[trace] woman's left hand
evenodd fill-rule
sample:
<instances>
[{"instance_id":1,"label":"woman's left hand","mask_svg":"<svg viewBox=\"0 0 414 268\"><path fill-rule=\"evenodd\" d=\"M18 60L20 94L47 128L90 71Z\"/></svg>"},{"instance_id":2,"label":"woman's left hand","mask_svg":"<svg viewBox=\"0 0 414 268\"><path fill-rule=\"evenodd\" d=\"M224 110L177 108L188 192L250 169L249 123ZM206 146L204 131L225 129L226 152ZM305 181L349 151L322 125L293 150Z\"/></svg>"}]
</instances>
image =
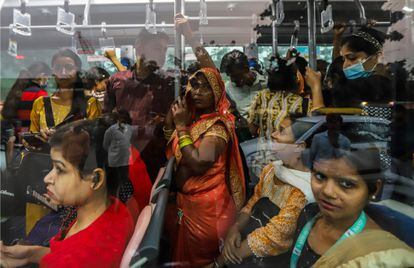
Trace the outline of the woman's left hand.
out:
<instances>
[{"instance_id":1,"label":"woman's left hand","mask_svg":"<svg viewBox=\"0 0 414 268\"><path fill-rule=\"evenodd\" d=\"M321 85L321 74L319 71L315 71L311 68L310 67L306 67L306 71L305 80L309 87L313 88Z\"/></svg>"},{"instance_id":2,"label":"woman's left hand","mask_svg":"<svg viewBox=\"0 0 414 268\"><path fill-rule=\"evenodd\" d=\"M180 98L177 103L174 103L171 110L172 112L174 122L176 127L184 127L188 126L191 122L191 116L185 101L185 99L181 100Z\"/></svg>"}]
</instances>

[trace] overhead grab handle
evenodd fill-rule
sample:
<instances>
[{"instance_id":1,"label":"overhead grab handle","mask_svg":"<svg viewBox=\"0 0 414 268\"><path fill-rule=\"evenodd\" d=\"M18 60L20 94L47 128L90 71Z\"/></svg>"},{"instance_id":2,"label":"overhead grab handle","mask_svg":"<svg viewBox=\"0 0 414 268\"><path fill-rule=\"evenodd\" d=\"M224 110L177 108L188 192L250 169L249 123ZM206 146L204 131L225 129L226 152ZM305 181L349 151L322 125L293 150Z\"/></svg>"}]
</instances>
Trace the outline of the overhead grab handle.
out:
<instances>
[{"instance_id":1,"label":"overhead grab handle","mask_svg":"<svg viewBox=\"0 0 414 268\"><path fill-rule=\"evenodd\" d=\"M31 31L31 15L28 13L26 13L26 6L27 0L21 0L21 5L20 10L15 8L14 10L13 8L13 18L12 31L16 34L18 34L24 36L31 36L32 32Z\"/></svg>"},{"instance_id":2,"label":"overhead grab handle","mask_svg":"<svg viewBox=\"0 0 414 268\"><path fill-rule=\"evenodd\" d=\"M90 14L90 10L91 0L87 0L87 2L85 6L83 18L83 22L82 23L83 25L87 25L89 24Z\"/></svg>"},{"instance_id":3,"label":"overhead grab handle","mask_svg":"<svg viewBox=\"0 0 414 268\"><path fill-rule=\"evenodd\" d=\"M112 37L108 37L107 35L106 22L102 22L101 25L102 38L99 38L99 42L101 50L105 51L108 50L115 50L115 45L114 38Z\"/></svg>"},{"instance_id":4,"label":"overhead grab handle","mask_svg":"<svg viewBox=\"0 0 414 268\"><path fill-rule=\"evenodd\" d=\"M299 20L294 20L294 29L293 33L291 37L291 41L290 46L292 48L296 48L298 43L298 39L300 27L300 23Z\"/></svg>"},{"instance_id":5,"label":"overhead grab handle","mask_svg":"<svg viewBox=\"0 0 414 268\"><path fill-rule=\"evenodd\" d=\"M256 14L253 14L252 16L251 33L250 43L253 44L255 44L257 41L257 31L255 30L257 25L258 25L258 19Z\"/></svg>"},{"instance_id":6,"label":"overhead grab handle","mask_svg":"<svg viewBox=\"0 0 414 268\"><path fill-rule=\"evenodd\" d=\"M271 9L272 7L272 20L275 21L276 26L277 26L281 25L283 21L285 16L284 11L283 1L281 0L272 0Z\"/></svg>"},{"instance_id":7,"label":"overhead grab handle","mask_svg":"<svg viewBox=\"0 0 414 268\"><path fill-rule=\"evenodd\" d=\"M363 27L364 26L367 24L367 21L364 7L361 2L360 0L355 0L355 4L356 4L359 11L360 23Z\"/></svg>"},{"instance_id":8,"label":"overhead grab handle","mask_svg":"<svg viewBox=\"0 0 414 268\"><path fill-rule=\"evenodd\" d=\"M74 35L75 33L75 27L76 25L75 20L75 16L73 13L69 12L69 0L65 0L64 4L64 8L58 7L57 12L57 20L56 27L57 31L61 32L61 33L69 35Z\"/></svg>"},{"instance_id":9,"label":"overhead grab handle","mask_svg":"<svg viewBox=\"0 0 414 268\"><path fill-rule=\"evenodd\" d=\"M155 6L152 0L151 0L148 2L150 3L146 5L146 17L145 26L146 30L152 34L156 34L157 33L156 24L156 19Z\"/></svg>"},{"instance_id":10,"label":"overhead grab handle","mask_svg":"<svg viewBox=\"0 0 414 268\"><path fill-rule=\"evenodd\" d=\"M334 26L334 22L332 12L332 5L328 4L328 0L324 0L323 2L324 6L323 10L321 13L321 33L323 34L328 32L332 30Z\"/></svg>"},{"instance_id":11,"label":"overhead grab handle","mask_svg":"<svg viewBox=\"0 0 414 268\"><path fill-rule=\"evenodd\" d=\"M202 25L208 25L207 9L207 5L206 0L200 0L200 5L199 20L199 24Z\"/></svg>"}]
</instances>

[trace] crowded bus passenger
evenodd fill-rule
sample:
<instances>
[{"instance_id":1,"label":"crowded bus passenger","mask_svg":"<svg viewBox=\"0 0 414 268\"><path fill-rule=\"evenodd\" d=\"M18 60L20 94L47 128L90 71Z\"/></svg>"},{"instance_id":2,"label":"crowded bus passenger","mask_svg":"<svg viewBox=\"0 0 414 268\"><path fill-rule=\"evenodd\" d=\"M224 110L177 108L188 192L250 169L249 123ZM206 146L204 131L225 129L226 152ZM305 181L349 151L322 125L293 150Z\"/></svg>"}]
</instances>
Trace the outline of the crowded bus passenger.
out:
<instances>
[{"instance_id":1,"label":"crowded bus passenger","mask_svg":"<svg viewBox=\"0 0 414 268\"><path fill-rule=\"evenodd\" d=\"M299 83L297 73L297 69L292 63L280 58L278 58L275 66L268 71L268 88L259 92L255 99L251 105L249 113L249 118L250 128L253 135L259 134L262 137L270 138L271 133L278 129L278 126L287 114L292 113L302 113L305 115L319 108L324 107L321 91L320 73L318 73L309 68L306 69L306 83L311 87L312 95L312 100L306 101L299 95L298 90Z\"/></svg>"},{"instance_id":2,"label":"crowded bus passenger","mask_svg":"<svg viewBox=\"0 0 414 268\"><path fill-rule=\"evenodd\" d=\"M203 68L190 78L185 97L172 104L171 112L175 126L175 131L168 145L167 152L169 157L176 156L178 166L175 176L175 184L177 189L176 202L176 208L172 212L176 216L171 221L173 222L174 236L172 248L174 252L172 259L184 265L197 266L211 264L219 254L220 241L224 240L228 228L233 224L236 213L244 204L245 193L244 176L237 139L234 132L234 118L228 110L230 105L224 89L224 84L217 70L209 68Z\"/></svg>"},{"instance_id":3,"label":"crowded bus passenger","mask_svg":"<svg viewBox=\"0 0 414 268\"><path fill-rule=\"evenodd\" d=\"M7 126L3 124L6 122L15 127L15 135L21 131L28 131L30 124L30 113L32 109L33 103L36 99L42 96L47 96L48 94L46 90L48 81L51 74L51 70L49 66L42 62L36 62L31 64L28 68L21 71L15 82L12 86L7 96L1 113L2 117L2 129L7 129Z\"/></svg>"},{"instance_id":4,"label":"crowded bus passenger","mask_svg":"<svg viewBox=\"0 0 414 268\"><path fill-rule=\"evenodd\" d=\"M129 168L130 150L132 133L131 120L128 111L121 110L116 113L117 122L111 126L105 131L102 143L103 148L106 150L108 159L107 160L108 185L109 185L111 189L115 189L115 192L111 192L112 196L117 196L124 204L133 193L133 186L129 178Z\"/></svg>"},{"instance_id":5,"label":"crowded bus passenger","mask_svg":"<svg viewBox=\"0 0 414 268\"><path fill-rule=\"evenodd\" d=\"M109 113L114 111L125 110L129 112L135 130L133 136L132 143L135 149L139 151L141 157L145 163L148 174L151 180L155 180L158 170L166 160L163 153L165 150L165 143L162 134L162 122L174 97L174 85L172 76L162 70L165 61L165 57L169 38L165 33L159 32L156 34L151 34L147 30L142 29L136 40L135 46L136 52L137 62L131 69L118 72L110 77L106 86L106 93L104 104L104 111Z\"/></svg>"},{"instance_id":6,"label":"crowded bus passenger","mask_svg":"<svg viewBox=\"0 0 414 268\"><path fill-rule=\"evenodd\" d=\"M99 103L101 108L103 108L105 93L106 95L106 82L107 80L110 76L108 72L104 69L100 67L95 66L90 69L86 72L85 91L85 95L95 97L98 102Z\"/></svg>"},{"instance_id":7,"label":"crowded bus passenger","mask_svg":"<svg viewBox=\"0 0 414 268\"><path fill-rule=\"evenodd\" d=\"M41 136L47 140L54 131L54 127L66 120L72 121L76 119L81 119L85 118L92 119L96 118L102 113L98 101L93 97L86 97L84 93L83 84L80 75L82 64L81 60L78 55L68 49L60 49L53 57L51 63L53 73L57 88L51 97L40 97L34 102L30 117L31 122L30 127L30 131L34 133L40 132Z\"/></svg>"},{"instance_id":8,"label":"crowded bus passenger","mask_svg":"<svg viewBox=\"0 0 414 268\"><path fill-rule=\"evenodd\" d=\"M345 153L336 158L323 159L316 161L313 165L311 185L316 202L305 207L298 221L295 243L290 256L290 267L365 267L375 265L375 267L412 267L414 263L414 250L390 233L380 228L381 222L376 222L365 211L369 202L376 199L381 190L383 175L381 171L379 153L375 150L345 152Z\"/></svg>"},{"instance_id":9,"label":"crowded bus passenger","mask_svg":"<svg viewBox=\"0 0 414 268\"><path fill-rule=\"evenodd\" d=\"M107 173L101 168L96 167L95 161L94 134L94 121L83 120L75 122L57 129L49 141L51 148L51 158L54 166L44 179L47 189L47 196L53 204L76 207L77 216L71 223L67 229L62 229L50 242L50 247L23 245L8 246L1 244L1 262L3 267L18 267L33 263L40 264L40 267L115 267L119 266L124 250L133 231L133 221L129 211L119 200L109 195L107 184Z\"/></svg>"},{"instance_id":10,"label":"crowded bus passenger","mask_svg":"<svg viewBox=\"0 0 414 268\"><path fill-rule=\"evenodd\" d=\"M334 85L333 96L333 104L337 107L361 107L361 102L366 102L375 104L388 103L391 99L391 83L390 76L384 65L379 62L382 53L382 49L385 38L385 34L372 28L362 28L353 34L344 38L341 43L341 48L340 52L343 59L343 71L346 79Z\"/></svg>"},{"instance_id":11,"label":"crowded bus passenger","mask_svg":"<svg viewBox=\"0 0 414 268\"><path fill-rule=\"evenodd\" d=\"M276 263L282 267L287 264L283 256L291 247L298 217L304 206L314 200L310 188L310 171L302 162L302 153L306 147L301 144L294 144L296 132L290 127L301 114L290 114L281 122L279 130L271 135L278 143L273 152L278 160L266 164L261 172L259 181L254 190L254 194L240 212L235 224L230 229L225 241L222 253L215 261L216 267L228 266L235 267L242 265L241 267L270 267Z\"/></svg>"},{"instance_id":12,"label":"crowded bus passenger","mask_svg":"<svg viewBox=\"0 0 414 268\"><path fill-rule=\"evenodd\" d=\"M341 115L331 113L326 115L326 120L327 130L321 133L316 134L312 139L310 151L310 156L309 163L311 166L313 162L321 159L325 159L338 158L342 153L351 149L351 143L349 139L341 133L341 129L343 120Z\"/></svg>"},{"instance_id":13,"label":"crowded bus passenger","mask_svg":"<svg viewBox=\"0 0 414 268\"><path fill-rule=\"evenodd\" d=\"M245 119L247 119L249 108L251 104L258 92L266 88L267 84L267 78L254 69L249 68L249 62L247 56L242 52L238 50L233 50L223 56L220 66L220 72L225 74L231 78L225 85L228 96L236 105L235 109L237 109L241 116Z\"/></svg>"}]
</instances>

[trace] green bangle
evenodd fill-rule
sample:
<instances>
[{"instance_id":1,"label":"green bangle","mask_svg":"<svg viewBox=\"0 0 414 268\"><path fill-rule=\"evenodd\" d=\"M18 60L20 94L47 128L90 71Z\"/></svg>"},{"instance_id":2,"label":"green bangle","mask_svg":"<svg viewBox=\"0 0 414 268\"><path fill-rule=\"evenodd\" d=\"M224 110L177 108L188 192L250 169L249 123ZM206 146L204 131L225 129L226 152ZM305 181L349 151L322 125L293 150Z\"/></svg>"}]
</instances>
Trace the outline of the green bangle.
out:
<instances>
[{"instance_id":1,"label":"green bangle","mask_svg":"<svg viewBox=\"0 0 414 268\"><path fill-rule=\"evenodd\" d=\"M179 141L186 139L191 139L191 136L189 135L181 135L183 136L179 136Z\"/></svg>"},{"instance_id":2,"label":"green bangle","mask_svg":"<svg viewBox=\"0 0 414 268\"><path fill-rule=\"evenodd\" d=\"M186 138L182 140L180 140L179 144L179 148L182 149L186 146L189 145L193 144L193 142L190 138Z\"/></svg>"}]
</instances>

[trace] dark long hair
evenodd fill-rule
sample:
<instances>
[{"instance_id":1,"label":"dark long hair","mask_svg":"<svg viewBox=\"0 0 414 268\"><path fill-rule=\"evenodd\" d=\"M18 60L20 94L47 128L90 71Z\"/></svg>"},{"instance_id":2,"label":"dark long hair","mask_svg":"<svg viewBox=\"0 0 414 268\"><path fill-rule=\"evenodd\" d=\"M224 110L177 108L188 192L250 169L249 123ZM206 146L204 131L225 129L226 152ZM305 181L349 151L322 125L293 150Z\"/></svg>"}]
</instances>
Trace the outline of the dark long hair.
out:
<instances>
[{"instance_id":1,"label":"dark long hair","mask_svg":"<svg viewBox=\"0 0 414 268\"><path fill-rule=\"evenodd\" d=\"M73 122L59 128L56 131L49 141L50 148L59 148L62 152L63 157L77 169L82 179L86 175L90 174L97 167L95 159L95 155L96 147L101 145L94 142L96 138L96 126L97 120L78 120L80 121Z\"/></svg>"},{"instance_id":2,"label":"dark long hair","mask_svg":"<svg viewBox=\"0 0 414 268\"><path fill-rule=\"evenodd\" d=\"M74 62L77 70L76 75L76 80L72 87L74 88L72 103L71 109L69 114L81 117L85 117L86 116L85 112L87 107L87 99L84 93L84 87L82 78L83 74L81 70L82 66L82 62L78 55L69 49L65 48L66 49L60 49L53 57L51 63L53 67L56 60L61 57L66 57L71 58Z\"/></svg>"},{"instance_id":3,"label":"dark long hair","mask_svg":"<svg viewBox=\"0 0 414 268\"><path fill-rule=\"evenodd\" d=\"M368 55L374 55L381 51L381 46L384 44L386 36L384 33L377 30L373 28L366 27L362 27L357 33L346 37L342 40L341 45L342 46L346 45L351 51L356 52L364 52ZM373 39L364 38L357 35L361 33L365 36L372 38Z\"/></svg>"},{"instance_id":4,"label":"dark long hair","mask_svg":"<svg viewBox=\"0 0 414 268\"><path fill-rule=\"evenodd\" d=\"M85 77L83 78L84 88L89 90L93 88L97 83L110 77L110 74L104 69L100 67L95 66L91 68L85 73Z\"/></svg>"},{"instance_id":5,"label":"dark long hair","mask_svg":"<svg viewBox=\"0 0 414 268\"><path fill-rule=\"evenodd\" d=\"M298 89L296 67L294 64L290 64L285 60L280 58L276 58L277 66L274 67L267 71L268 73L268 88L272 91L286 91L296 93Z\"/></svg>"},{"instance_id":6,"label":"dark long hair","mask_svg":"<svg viewBox=\"0 0 414 268\"><path fill-rule=\"evenodd\" d=\"M26 69L21 70L18 77L15 82L12 86L6 98L2 112L2 115L4 119L12 120L17 118L17 113L18 103L20 102L23 91L33 84L37 86L33 81L35 79L42 73L47 75L51 75L51 70L47 64L40 62L35 62Z\"/></svg>"}]
</instances>

